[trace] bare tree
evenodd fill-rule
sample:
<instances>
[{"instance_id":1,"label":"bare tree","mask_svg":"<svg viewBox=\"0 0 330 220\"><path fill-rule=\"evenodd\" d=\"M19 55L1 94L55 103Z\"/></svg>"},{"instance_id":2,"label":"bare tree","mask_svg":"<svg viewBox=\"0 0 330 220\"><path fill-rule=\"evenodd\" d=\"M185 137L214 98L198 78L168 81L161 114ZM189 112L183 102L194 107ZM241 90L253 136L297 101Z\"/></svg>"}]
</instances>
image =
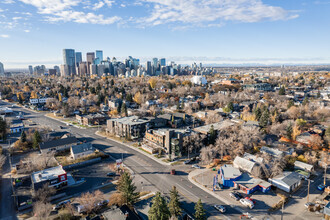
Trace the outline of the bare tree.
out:
<instances>
[{"instance_id":1,"label":"bare tree","mask_svg":"<svg viewBox=\"0 0 330 220\"><path fill-rule=\"evenodd\" d=\"M92 213L97 203L102 201L104 198L104 194L99 190L95 190L97 191L91 192L93 193L87 192L83 194L82 194L80 198L78 198L78 202L83 206L87 214Z\"/></svg>"},{"instance_id":2,"label":"bare tree","mask_svg":"<svg viewBox=\"0 0 330 220\"><path fill-rule=\"evenodd\" d=\"M0 155L0 170L1 172L2 168L6 161L6 156L4 155Z\"/></svg>"},{"instance_id":3,"label":"bare tree","mask_svg":"<svg viewBox=\"0 0 330 220\"><path fill-rule=\"evenodd\" d=\"M33 196L34 199L43 203L46 203L50 201L50 197L56 193L56 189L52 187L51 186L50 188L48 183L46 184L44 184L42 188L41 188L36 191L34 191Z\"/></svg>"},{"instance_id":4,"label":"bare tree","mask_svg":"<svg viewBox=\"0 0 330 220\"><path fill-rule=\"evenodd\" d=\"M43 220L48 218L52 210L52 205L49 203L45 203L41 201L37 201L33 206L33 212L36 218L39 219Z\"/></svg>"},{"instance_id":5,"label":"bare tree","mask_svg":"<svg viewBox=\"0 0 330 220\"><path fill-rule=\"evenodd\" d=\"M214 148L213 144L208 146L203 148L202 147L200 155L201 161L203 164L207 164L211 162L213 159L215 155Z\"/></svg>"}]
</instances>

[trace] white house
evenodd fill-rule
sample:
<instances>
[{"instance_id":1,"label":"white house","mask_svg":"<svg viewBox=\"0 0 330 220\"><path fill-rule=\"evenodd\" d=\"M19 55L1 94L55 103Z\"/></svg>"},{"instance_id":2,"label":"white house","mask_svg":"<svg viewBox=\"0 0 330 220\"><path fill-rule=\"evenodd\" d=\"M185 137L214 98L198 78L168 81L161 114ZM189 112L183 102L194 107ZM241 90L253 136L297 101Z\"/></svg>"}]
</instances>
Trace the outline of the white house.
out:
<instances>
[{"instance_id":1,"label":"white house","mask_svg":"<svg viewBox=\"0 0 330 220\"><path fill-rule=\"evenodd\" d=\"M85 143L78 145L74 145L70 147L71 156L74 160L77 159L87 156L88 156L94 153L95 151L95 150L91 143Z\"/></svg>"}]
</instances>

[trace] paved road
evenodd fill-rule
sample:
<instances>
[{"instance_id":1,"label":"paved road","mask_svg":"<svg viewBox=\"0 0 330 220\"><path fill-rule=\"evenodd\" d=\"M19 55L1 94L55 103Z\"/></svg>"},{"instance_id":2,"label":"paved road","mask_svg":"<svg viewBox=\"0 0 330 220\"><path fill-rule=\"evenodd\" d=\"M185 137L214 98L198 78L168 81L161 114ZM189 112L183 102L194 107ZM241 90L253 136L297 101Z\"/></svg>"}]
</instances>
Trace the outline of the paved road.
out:
<instances>
[{"instance_id":1,"label":"paved road","mask_svg":"<svg viewBox=\"0 0 330 220\"><path fill-rule=\"evenodd\" d=\"M223 204L221 201L211 196L199 188L190 183L187 177L188 174L184 172L178 172L178 175L170 175L169 173L171 166L162 165L139 152L124 145L95 135L96 129L82 129L71 126L65 126L64 127L78 138L85 138L91 141L99 148L108 153L115 158L121 158L123 154L125 165L131 168L136 173L140 174L160 191L168 195L168 193L172 186L176 186L181 196L182 207L190 214L194 213L194 208L195 202L200 198L204 204L210 219L238 219L241 214L236 210L227 206L227 213L223 215L216 211L212 206L216 204ZM39 125L45 125L50 127L55 130L60 130L59 126L63 126L61 122L47 117L42 113L37 113L21 108L16 107L15 111L21 111L25 113L26 117L37 123Z\"/></svg>"}]
</instances>

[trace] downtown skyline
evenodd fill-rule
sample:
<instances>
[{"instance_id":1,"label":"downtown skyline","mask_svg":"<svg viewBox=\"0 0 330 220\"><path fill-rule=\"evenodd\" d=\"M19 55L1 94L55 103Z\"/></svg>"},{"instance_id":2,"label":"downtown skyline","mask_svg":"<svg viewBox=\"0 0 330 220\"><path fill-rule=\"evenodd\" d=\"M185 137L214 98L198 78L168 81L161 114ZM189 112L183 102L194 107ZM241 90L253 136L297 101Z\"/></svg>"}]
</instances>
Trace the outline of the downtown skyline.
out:
<instances>
[{"instance_id":1,"label":"downtown skyline","mask_svg":"<svg viewBox=\"0 0 330 220\"><path fill-rule=\"evenodd\" d=\"M190 1L186 0L174 1L141 0L137 1L112 1L108 0L90 1L75 1L59 0L54 1L22 0L6 0L0 2L0 46L4 52L0 53L0 62L4 63L5 68L25 68L29 65L44 64L48 67L61 64L62 60L61 48L77 48L84 53L98 49L103 50L105 57L116 57L119 61L130 55L141 59L141 64L153 57L164 57L168 60L172 60L180 64L188 64L202 62L206 64L280 64L325 64L330 63L330 57L327 52L330 48L327 38L330 31L326 28L330 17L327 13L330 7L330 2L324 1L314 1L274 0L237 1L215 0L206 0L203 5L197 1Z\"/></svg>"}]
</instances>

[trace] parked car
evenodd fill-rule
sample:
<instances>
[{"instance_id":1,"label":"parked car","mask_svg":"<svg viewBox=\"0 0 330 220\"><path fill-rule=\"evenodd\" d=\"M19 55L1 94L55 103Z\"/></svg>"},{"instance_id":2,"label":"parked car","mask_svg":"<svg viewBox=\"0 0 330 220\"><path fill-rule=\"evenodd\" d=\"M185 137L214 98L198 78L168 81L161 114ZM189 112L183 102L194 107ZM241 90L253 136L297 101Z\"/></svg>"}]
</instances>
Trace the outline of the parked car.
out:
<instances>
[{"instance_id":1,"label":"parked car","mask_svg":"<svg viewBox=\"0 0 330 220\"><path fill-rule=\"evenodd\" d=\"M311 206L315 205L314 204L310 202L306 203L305 202L305 207L308 208Z\"/></svg>"},{"instance_id":2,"label":"parked car","mask_svg":"<svg viewBox=\"0 0 330 220\"><path fill-rule=\"evenodd\" d=\"M244 197L239 193L237 192L232 192L228 194L231 196L229 197L236 199L234 200L238 201Z\"/></svg>"},{"instance_id":3,"label":"parked car","mask_svg":"<svg viewBox=\"0 0 330 220\"><path fill-rule=\"evenodd\" d=\"M111 177L112 176L116 176L116 173L112 172L108 172L110 173L107 173L107 176Z\"/></svg>"},{"instance_id":4,"label":"parked car","mask_svg":"<svg viewBox=\"0 0 330 220\"><path fill-rule=\"evenodd\" d=\"M55 206L54 205L53 210L58 210L65 207L65 205L71 202L70 200L65 200L59 203Z\"/></svg>"},{"instance_id":5,"label":"parked car","mask_svg":"<svg viewBox=\"0 0 330 220\"><path fill-rule=\"evenodd\" d=\"M201 167L199 165L195 164L191 166L193 167L191 168L201 169Z\"/></svg>"},{"instance_id":6,"label":"parked car","mask_svg":"<svg viewBox=\"0 0 330 220\"><path fill-rule=\"evenodd\" d=\"M245 197L245 199L252 201L255 205L256 201L249 197Z\"/></svg>"},{"instance_id":7,"label":"parked car","mask_svg":"<svg viewBox=\"0 0 330 220\"><path fill-rule=\"evenodd\" d=\"M243 198L239 200L241 203L243 205L250 208L251 209L255 208L254 207L254 203L251 201L247 199Z\"/></svg>"},{"instance_id":8,"label":"parked car","mask_svg":"<svg viewBox=\"0 0 330 220\"><path fill-rule=\"evenodd\" d=\"M213 207L217 210L221 212L221 213L225 213L226 212L226 208L224 206L220 205L214 205Z\"/></svg>"},{"instance_id":9,"label":"parked car","mask_svg":"<svg viewBox=\"0 0 330 220\"><path fill-rule=\"evenodd\" d=\"M318 188L317 186L318 190L323 191L325 190L326 186L327 185L321 184L319 186L318 184Z\"/></svg>"}]
</instances>

